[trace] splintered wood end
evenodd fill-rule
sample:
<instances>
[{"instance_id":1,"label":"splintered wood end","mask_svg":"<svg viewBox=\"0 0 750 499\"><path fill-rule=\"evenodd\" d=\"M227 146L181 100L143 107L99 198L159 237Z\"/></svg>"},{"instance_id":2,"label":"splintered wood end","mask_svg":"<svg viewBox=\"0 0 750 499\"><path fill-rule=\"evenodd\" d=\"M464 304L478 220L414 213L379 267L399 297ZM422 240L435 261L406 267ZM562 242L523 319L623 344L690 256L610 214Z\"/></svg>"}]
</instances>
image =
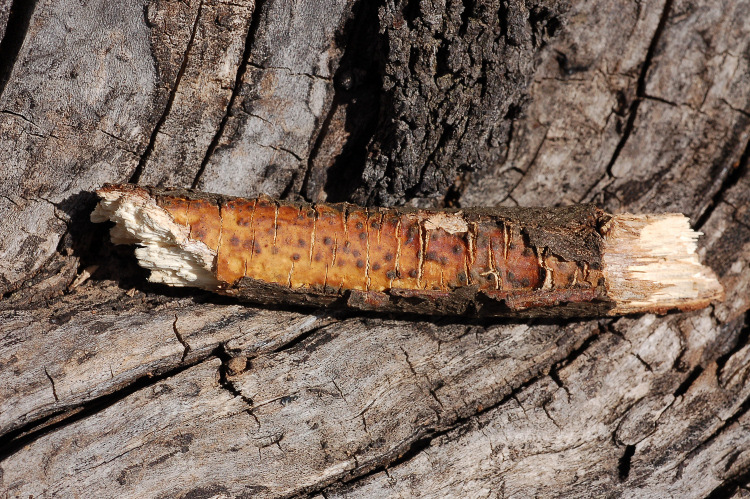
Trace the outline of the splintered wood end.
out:
<instances>
[{"instance_id":1,"label":"splintered wood end","mask_svg":"<svg viewBox=\"0 0 750 499\"><path fill-rule=\"evenodd\" d=\"M723 289L712 270L701 264L696 253L698 237L703 234L691 230L688 218L681 214L639 215L624 214L613 216L604 228L603 270L608 297L615 302L615 307L610 311L610 315L644 312L663 313L671 309L691 310L706 307L711 301L723 299Z\"/></svg>"},{"instance_id":2,"label":"splintered wood end","mask_svg":"<svg viewBox=\"0 0 750 499\"><path fill-rule=\"evenodd\" d=\"M176 286L192 286L212 290L218 289L220 283L215 276L213 269L216 253L203 242L190 239L190 227L176 223L173 216L158 205L145 189L133 186L106 186L96 192L101 199L91 216L93 222L113 221L115 225L110 232L112 242L116 244L135 244L139 247L134 251L141 266L151 270L149 281Z\"/></svg>"}]
</instances>

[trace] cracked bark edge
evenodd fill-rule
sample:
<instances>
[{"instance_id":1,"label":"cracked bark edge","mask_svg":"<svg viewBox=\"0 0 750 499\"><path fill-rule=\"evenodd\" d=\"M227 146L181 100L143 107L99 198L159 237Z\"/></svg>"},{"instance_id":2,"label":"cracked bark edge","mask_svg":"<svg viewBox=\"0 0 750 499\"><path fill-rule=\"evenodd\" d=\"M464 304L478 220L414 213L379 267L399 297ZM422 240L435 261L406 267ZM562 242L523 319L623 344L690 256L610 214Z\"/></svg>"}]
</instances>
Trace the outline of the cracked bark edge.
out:
<instances>
[{"instance_id":1,"label":"cracked bark edge","mask_svg":"<svg viewBox=\"0 0 750 499\"><path fill-rule=\"evenodd\" d=\"M311 306L345 306L369 311L466 316L559 317L613 315L703 308L724 295L713 271L701 265L695 253L697 237L682 214L611 216L588 204L559 208L475 208L459 210L367 209L350 205L285 203L265 198L250 200L186 190L148 188L126 185L107 185L97 192L102 200L92 215L94 222L115 221L111 236L114 243L136 244L139 263L152 271L150 280L176 286L194 286L257 303Z\"/></svg>"}]
</instances>

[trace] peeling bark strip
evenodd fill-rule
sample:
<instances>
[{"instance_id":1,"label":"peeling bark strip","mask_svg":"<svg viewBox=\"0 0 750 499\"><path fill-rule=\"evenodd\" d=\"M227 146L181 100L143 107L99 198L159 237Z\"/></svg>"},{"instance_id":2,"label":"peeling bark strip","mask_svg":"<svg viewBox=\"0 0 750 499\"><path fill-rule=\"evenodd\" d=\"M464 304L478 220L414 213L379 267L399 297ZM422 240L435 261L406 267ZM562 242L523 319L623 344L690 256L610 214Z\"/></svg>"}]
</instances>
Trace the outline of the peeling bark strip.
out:
<instances>
[{"instance_id":1,"label":"peeling bark strip","mask_svg":"<svg viewBox=\"0 0 750 499\"><path fill-rule=\"evenodd\" d=\"M712 271L701 265L695 254L697 237L681 214L611 216L587 204L562 208L478 208L455 211L432 211L401 208L364 208L346 204L295 204L264 198L250 200L183 190L167 190L127 185L107 185L98 191L101 201L92 215L93 222L113 221L112 242L139 244L136 255L141 265L151 270L150 280L176 286L193 286L255 302L319 305L345 304L358 309L435 314L541 316L607 315L698 309L723 296L723 291Z\"/></svg>"}]
</instances>

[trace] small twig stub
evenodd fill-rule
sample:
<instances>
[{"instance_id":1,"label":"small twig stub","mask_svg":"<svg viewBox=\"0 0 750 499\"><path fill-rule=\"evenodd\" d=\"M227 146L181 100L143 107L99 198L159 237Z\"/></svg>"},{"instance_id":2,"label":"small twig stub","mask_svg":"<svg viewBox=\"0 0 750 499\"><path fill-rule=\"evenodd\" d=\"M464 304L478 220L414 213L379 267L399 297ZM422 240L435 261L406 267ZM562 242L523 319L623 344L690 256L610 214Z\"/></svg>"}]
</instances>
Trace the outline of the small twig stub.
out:
<instances>
[{"instance_id":1,"label":"small twig stub","mask_svg":"<svg viewBox=\"0 0 750 499\"><path fill-rule=\"evenodd\" d=\"M723 291L712 271L701 265L695 253L698 234L691 230L686 217L679 214L649 215L609 215L588 204L559 208L477 208L458 210L418 210L403 208L366 208L345 204L307 204L283 202L267 198L243 199L184 190L169 190L126 185L108 185L97 191L101 199L91 220L116 222L111 232L113 243L137 244L136 255L141 265L151 270L150 280L176 286L193 286L259 303L289 303L318 306L340 304L366 310L486 316L581 316L696 309L722 297Z\"/></svg>"}]
</instances>

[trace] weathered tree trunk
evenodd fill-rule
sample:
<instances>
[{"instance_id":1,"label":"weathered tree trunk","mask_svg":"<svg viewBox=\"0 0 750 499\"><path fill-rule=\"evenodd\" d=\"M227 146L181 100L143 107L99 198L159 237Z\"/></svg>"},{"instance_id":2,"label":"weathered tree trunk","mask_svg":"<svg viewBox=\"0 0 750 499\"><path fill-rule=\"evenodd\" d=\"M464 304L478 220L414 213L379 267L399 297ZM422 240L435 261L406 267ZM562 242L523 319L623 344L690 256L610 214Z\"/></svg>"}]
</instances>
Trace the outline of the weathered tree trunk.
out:
<instances>
[{"instance_id":1,"label":"weathered tree trunk","mask_svg":"<svg viewBox=\"0 0 750 499\"><path fill-rule=\"evenodd\" d=\"M750 77L750 0L581 1L251 0L0 1L0 398L0 489L6 497L91 496L101 497L374 496L744 496L750 487ZM96 188L105 182L186 187L250 197L263 193L292 200L447 206L563 205L590 200L608 211L680 211L703 233L700 254L718 274L727 294L725 302L694 313L591 320L471 320L252 307L206 293L148 284L129 249L110 245L106 228L88 222Z\"/></svg>"}]
</instances>

